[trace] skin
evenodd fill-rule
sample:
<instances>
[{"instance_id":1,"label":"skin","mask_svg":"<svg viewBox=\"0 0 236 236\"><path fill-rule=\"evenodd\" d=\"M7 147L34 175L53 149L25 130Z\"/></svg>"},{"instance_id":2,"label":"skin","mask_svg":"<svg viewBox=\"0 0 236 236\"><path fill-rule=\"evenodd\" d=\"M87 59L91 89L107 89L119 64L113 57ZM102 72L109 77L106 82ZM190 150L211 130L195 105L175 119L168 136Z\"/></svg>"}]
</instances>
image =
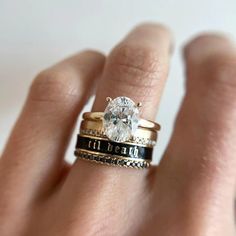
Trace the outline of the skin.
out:
<instances>
[{"instance_id":1,"label":"skin","mask_svg":"<svg viewBox=\"0 0 236 236\"><path fill-rule=\"evenodd\" d=\"M101 53L94 51L85 51L75 55L40 73L33 82L26 102L21 114L13 130L0 160L0 236L31 236L74 235L130 236L135 235L190 236L231 236L235 235L235 221L234 210L236 170L236 128L236 52L234 44L224 35L212 34L205 34L197 37L188 43L184 49L184 60L186 67L186 92L174 126L174 130L168 146L158 167L154 166L148 170L139 170L105 166L79 160L71 166L64 161L64 155L76 121L84 105L91 94L96 90L96 97L92 111L103 111L106 104L106 97L126 96L143 104L141 111L143 118L154 120L157 112L165 82L167 78L172 46L172 35L166 27L156 24L144 24L137 27L105 57Z\"/></svg>"}]
</instances>

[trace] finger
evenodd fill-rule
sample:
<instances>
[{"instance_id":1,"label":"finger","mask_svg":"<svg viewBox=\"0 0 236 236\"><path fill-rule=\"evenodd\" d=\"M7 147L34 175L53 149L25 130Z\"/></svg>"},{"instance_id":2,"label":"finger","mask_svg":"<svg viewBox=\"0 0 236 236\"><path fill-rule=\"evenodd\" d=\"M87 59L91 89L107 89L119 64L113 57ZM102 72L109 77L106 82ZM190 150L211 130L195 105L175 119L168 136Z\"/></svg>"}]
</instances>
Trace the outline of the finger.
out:
<instances>
[{"instance_id":1,"label":"finger","mask_svg":"<svg viewBox=\"0 0 236 236\"><path fill-rule=\"evenodd\" d=\"M28 192L32 192L42 185L44 190L48 189L58 178L63 167L63 158L70 136L71 132L76 121L77 117L93 88L95 80L103 68L104 58L100 53L90 51L86 51L69 58L50 68L40 73L34 81L31 88L24 108L13 130L4 153L1 163L4 167L1 173L2 181L6 181L5 185L13 187L15 192L20 193L24 195ZM2 177L7 174L7 181Z\"/></svg>"},{"instance_id":2,"label":"finger","mask_svg":"<svg viewBox=\"0 0 236 236\"><path fill-rule=\"evenodd\" d=\"M141 110L143 118L151 119L155 119L155 115L157 111L160 98L168 72L169 55L171 40L169 31L162 26L153 24L145 24L134 29L111 53L108 58L105 66L103 75L97 89L96 97L92 111L103 111L106 104L106 96L114 98L118 96L125 96L129 97L136 102L142 102L143 105ZM121 196L120 201L124 204L129 204L128 198L132 197L144 182L143 178L148 173L145 171L133 170L104 166L78 160L72 169L67 180L67 184L64 189L67 196L70 195L70 202L79 201L78 194L82 195L89 191L91 195L96 193L97 201L111 201L112 196ZM105 197L103 200L98 197L103 195ZM120 210L125 210L122 206ZM80 185L79 190L76 186ZM130 191L122 191L126 189Z\"/></svg>"},{"instance_id":3,"label":"finger","mask_svg":"<svg viewBox=\"0 0 236 236\"><path fill-rule=\"evenodd\" d=\"M152 25L151 24L137 27L113 50L106 65L106 69L99 87L97 93L93 108L94 111L103 111L106 105L106 97L110 97L114 98L118 96L125 95L131 97L135 101L140 102L144 105L141 110L143 117L147 119L155 119L156 114L164 86L165 81L167 77L169 60L169 56L171 48L171 39L170 32L162 26Z\"/></svg>"},{"instance_id":4,"label":"finger","mask_svg":"<svg viewBox=\"0 0 236 236\"><path fill-rule=\"evenodd\" d=\"M205 211L208 211L207 215L217 216L226 223L226 221L231 222L233 218L233 195L235 183L235 175L236 161L235 157L236 149L236 132L235 128L236 116L236 53L235 46L225 36L215 35L204 35L197 38L188 44L185 50L185 57L187 68L187 73L186 94L184 98L182 106L178 115L173 135L163 160L160 166L166 174L162 177L173 182L168 185L166 182L167 188L177 189L182 192L178 198L182 198L181 202L191 202L192 206L191 210L198 214L200 219L204 219ZM199 208L199 202L207 202L207 205L203 205ZM221 213L228 209L228 214Z\"/></svg>"}]
</instances>

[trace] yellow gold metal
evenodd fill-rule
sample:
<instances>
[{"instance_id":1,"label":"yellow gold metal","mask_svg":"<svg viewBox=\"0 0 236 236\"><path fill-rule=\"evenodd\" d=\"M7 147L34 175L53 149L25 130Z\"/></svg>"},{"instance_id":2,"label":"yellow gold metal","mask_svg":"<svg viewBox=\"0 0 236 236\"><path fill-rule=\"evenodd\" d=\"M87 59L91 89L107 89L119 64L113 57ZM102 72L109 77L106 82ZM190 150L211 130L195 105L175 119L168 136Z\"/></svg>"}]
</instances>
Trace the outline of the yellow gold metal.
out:
<instances>
[{"instance_id":1,"label":"yellow gold metal","mask_svg":"<svg viewBox=\"0 0 236 236\"><path fill-rule=\"evenodd\" d=\"M92 130L96 131L95 134L98 133L106 135L104 133L103 127L103 123L102 120L82 120L80 128L80 132L82 130ZM135 138L148 139L154 141L156 141L158 136L158 134L157 132L152 130L153 129L147 129L140 127L136 130L136 131L134 139L135 141Z\"/></svg>"},{"instance_id":2,"label":"yellow gold metal","mask_svg":"<svg viewBox=\"0 0 236 236\"><path fill-rule=\"evenodd\" d=\"M138 108L142 107L142 103L140 102L138 102L137 105Z\"/></svg>"},{"instance_id":3,"label":"yellow gold metal","mask_svg":"<svg viewBox=\"0 0 236 236\"><path fill-rule=\"evenodd\" d=\"M140 119L139 122L139 127L145 128L146 129L150 129L156 131L160 130L160 125L157 123L153 122L149 120L144 119ZM103 120L104 113L102 112L85 112L83 115L83 119L88 120Z\"/></svg>"},{"instance_id":4,"label":"yellow gold metal","mask_svg":"<svg viewBox=\"0 0 236 236\"><path fill-rule=\"evenodd\" d=\"M90 138L90 139L103 140L109 141L109 139L104 136L104 137L99 136L97 135L93 135L83 134L83 132L79 134L81 135L79 136ZM122 142L123 144L127 144L131 145L130 144L134 145L135 144L136 146L147 147L151 147L155 145L153 144L149 144L149 145L136 142L135 143L135 139L134 141L130 141Z\"/></svg>"},{"instance_id":5,"label":"yellow gold metal","mask_svg":"<svg viewBox=\"0 0 236 236\"><path fill-rule=\"evenodd\" d=\"M112 100L112 98L110 97L106 97L106 101L109 102L113 101Z\"/></svg>"},{"instance_id":6,"label":"yellow gold metal","mask_svg":"<svg viewBox=\"0 0 236 236\"><path fill-rule=\"evenodd\" d=\"M77 160L75 161L78 161L80 159L84 161L95 163L99 163L99 164L108 166L121 167L128 168L128 166L122 166L117 164L116 166L116 164L112 164L111 162L111 164L99 162L100 161L93 160L82 158L78 156L77 155ZM147 167L146 168L150 167L150 163L145 162L143 163L146 163ZM131 168L138 169L145 169L143 168L139 168L130 166Z\"/></svg>"}]
</instances>

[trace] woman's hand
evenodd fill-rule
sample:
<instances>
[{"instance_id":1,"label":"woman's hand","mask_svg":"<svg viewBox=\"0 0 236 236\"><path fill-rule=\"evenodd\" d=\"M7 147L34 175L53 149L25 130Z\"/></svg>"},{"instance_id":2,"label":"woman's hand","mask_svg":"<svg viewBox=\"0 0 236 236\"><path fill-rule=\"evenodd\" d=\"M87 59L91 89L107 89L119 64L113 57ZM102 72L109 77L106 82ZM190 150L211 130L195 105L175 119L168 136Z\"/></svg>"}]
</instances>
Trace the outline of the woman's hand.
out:
<instances>
[{"instance_id":1,"label":"woman's hand","mask_svg":"<svg viewBox=\"0 0 236 236\"><path fill-rule=\"evenodd\" d=\"M186 92L175 125L172 137L160 165L147 170L137 170L105 166L79 160L72 167L65 163L64 155L78 115L97 84L95 101L92 110L103 111L106 104L105 97L127 96L142 103L142 118L154 120L168 72L172 40L169 30L162 26L153 24L144 24L136 28L120 43L115 47L107 58L95 51L85 51L63 61L39 74L33 83L23 110L13 130L0 162L0 236L7 236L75 236L90 236L94 235L111 236L155 235L164 236L209 236L235 235L234 207L236 171L236 51L231 42L223 36L215 35L203 35L195 39L185 47L184 52L187 73Z\"/></svg>"}]
</instances>

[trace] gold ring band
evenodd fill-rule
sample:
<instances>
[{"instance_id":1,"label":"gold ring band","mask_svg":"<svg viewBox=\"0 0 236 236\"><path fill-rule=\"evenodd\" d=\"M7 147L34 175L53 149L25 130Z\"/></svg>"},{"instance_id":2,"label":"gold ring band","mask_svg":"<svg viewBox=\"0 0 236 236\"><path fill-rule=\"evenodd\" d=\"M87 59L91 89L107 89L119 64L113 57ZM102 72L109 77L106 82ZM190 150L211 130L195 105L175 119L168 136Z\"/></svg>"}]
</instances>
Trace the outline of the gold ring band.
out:
<instances>
[{"instance_id":1,"label":"gold ring band","mask_svg":"<svg viewBox=\"0 0 236 236\"><path fill-rule=\"evenodd\" d=\"M160 126L158 123L150 121L151 120L141 119L139 121L139 127L140 127L153 130L156 131L160 130L161 127ZM83 115L83 119L88 120L103 120L104 114L104 112L85 112Z\"/></svg>"},{"instance_id":2,"label":"gold ring band","mask_svg":"<svg viewBox=\"0 0 236 236\"><path fill-rule=\"evenodd\" d=\"M90 129L99 131L103 131L103 124L101 120L96 120L98 121L92 120L83 120L81 123L80 129ZM142 128L138 128L136 132L135 136L149 139L153 140L157 140L157 132L155 132L155 131Z\"/></svg>"},{"instance_id":3,"label":"gold ring band","mask_svg":"<svg viewBox=\"0 0 236 236\"><path fill-rule=\"evenodd\" d=\"M145 146L149 147L153 147L155 146L157 141L145 138L139 137L133 137L132 139L125 142L123 143L135 143L137 145ZM80 131L80 135L90 137L95 137L99 139L100 138L104 139L108 139L104 132L103 131L99 131L90 129L81 129Z\"/></svg>"},{"instance_id":4,"label":"gold ring band","mask_svg":"<svg viewBox=\"0 0 236 236\"><path fill-rule=\"evenodd\" d=\"M101 120L83 120L81 123L80 129L80 133L82 134L86 134L96 136L105 136L105 134L103 128L103 124ZM149 143L149 142L153 144L157 141L158 133L152 130L150 130L142 128L138 128L136 131L135 135L131 141L133 142L144 143Z\"/></svg>"},{"instance_id":5,"label":"gold ring band","mask_svg":"<svg viewBox=\"0 0 236 236\"><path fill-rule=\"evenodd\" d=\"M126 144L135 144L136 146L153 147L155 146L156 142L157 141L149 140L144 140L140 138L134 138L136 139L126 141L121 143ZM98 134L100 133L92 134L92 135L87 133L88 131L89 133L89 131L83 130L80 131L80 136L85 137L92 138L96 138L98 140L109 140L106 136L100 135ZM91 132L95 133L94 130L90 130L90 133Z\"/></svg>"}]
</instances>

